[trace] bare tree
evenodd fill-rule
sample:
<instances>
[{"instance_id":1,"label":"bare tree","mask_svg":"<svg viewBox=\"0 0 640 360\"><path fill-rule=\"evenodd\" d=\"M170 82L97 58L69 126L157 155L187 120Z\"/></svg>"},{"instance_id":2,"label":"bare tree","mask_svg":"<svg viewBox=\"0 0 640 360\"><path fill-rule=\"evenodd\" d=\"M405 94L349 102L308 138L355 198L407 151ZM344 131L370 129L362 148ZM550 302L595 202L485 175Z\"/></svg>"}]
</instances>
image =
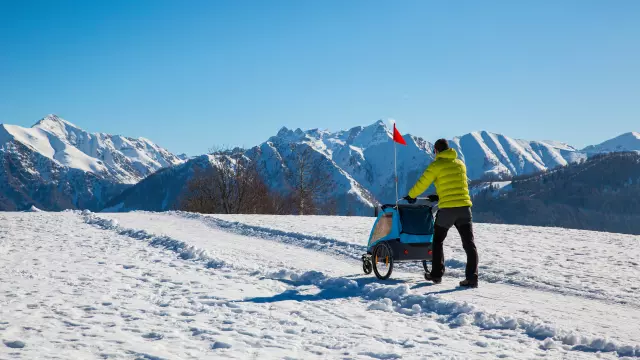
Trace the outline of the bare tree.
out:
<instances>
[{"instance_id":1,"label":"bare tree","mask_svg":"<svg viewBox=\"0 0 640 360\"><path fill-rule=\"evenodd\" d=\"M202 169L198 168L186 185L187 188L184 196L179 202L179 209L186 211L202 213L218 213L221 208L218 200L213 180L215 177L215 169L211 168L207 169Z\"/></svg>"},{"instance_id":2,"label":"bare tree","mask_svg":"<svg viewBox=\"0 0 640 360\"><path fill-rule=\"evenodd\" d=\"M215 213L234 214L238 213L257 214L280 214L291 213L290 200L282 195L271 191L261 176L258 159L258 154L254 154L256 158L249 158L244 150L239 149L210 150L212 166L204 169L197 169L192 178L188 181L186 194L181 202L181 210L204 213Z\"/></svg>"},{"instance_id":3,"label":"bare tree","mask_svg":"<svg viewBox=\"0 0 640 360\"><path fill-rule=\"evenodd\" d=\"M306 145L291 144L289 162L284 180L288 184L278 192L271 190L263 178L266 173L266 160L262 159L259 150L247 151L240 149L215 149L210 151L212 167L198 170L187 184L187 191L181 203L181 209L194 212L231 214L239 213L284 214L314 214L323 213L330 214L337 213L338 202L330 196L334 185L329 172L330 163L326 162L323 157Z\"/></svg>"},{"instance_id":4,"label":"bare tree","mask_svg":"<svg viewBox=\"0 0 640 360\"><path fill-rule=\"evenodd\" d=\"M323 158L313 150L307 144L291 144L290 146L293 162L288 175L290 185L292 188L292 192L291 196L294 203L296 212L301 215L318 213L322 210L322 206L327 203L334 186L326 163L323 163Z\"/></svg>"}]
</instances>

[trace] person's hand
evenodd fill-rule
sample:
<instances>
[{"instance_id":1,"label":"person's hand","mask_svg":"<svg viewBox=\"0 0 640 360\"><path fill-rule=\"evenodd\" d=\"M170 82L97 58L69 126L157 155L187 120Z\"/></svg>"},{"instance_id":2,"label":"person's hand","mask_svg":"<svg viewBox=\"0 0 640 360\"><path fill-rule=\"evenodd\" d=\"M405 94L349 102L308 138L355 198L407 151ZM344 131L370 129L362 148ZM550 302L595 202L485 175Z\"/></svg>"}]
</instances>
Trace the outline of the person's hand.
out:
<instances>
[{"instance_id":1,"label":"person's hand","mask_svg":"<svg viewBox=\"0 0 640 360\"><path fill-rule=\"evenodd\" d=\"M435 202L439 201L439 196L435 194L431 194L433 195L428 195L427 198L430 202Z\"/></svg>"},{"instance_id":2,"label":"person's hand","mask_svg":"<svg viewBox=\"0 0 640 360\"><path fill-rule=\"evenodd\" d=\"M403 199L407 201L410 204L414 204L416 201L416 199L411 197L408 195L403 198Z\"/></svg>"}]
</instances>

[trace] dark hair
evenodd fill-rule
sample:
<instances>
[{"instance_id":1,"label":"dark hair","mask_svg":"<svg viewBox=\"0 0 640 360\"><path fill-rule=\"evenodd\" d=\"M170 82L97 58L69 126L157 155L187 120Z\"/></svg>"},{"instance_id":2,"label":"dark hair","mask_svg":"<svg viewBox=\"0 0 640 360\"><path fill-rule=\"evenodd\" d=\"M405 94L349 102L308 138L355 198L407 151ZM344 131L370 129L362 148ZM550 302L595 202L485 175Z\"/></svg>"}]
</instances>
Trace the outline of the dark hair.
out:
<instances>
[{"instance_id":1,"label":"dark hair","mask_svg":"<svg viewBox=\"0 0 640 360\"><path fill-rule=\"evenodd\" d=\"M449 149L449 145L447 140L445 139L439 139L435 142L434 147L434 148L437 152L441 152L446 150Z\"/></svg>"}]
</instances>

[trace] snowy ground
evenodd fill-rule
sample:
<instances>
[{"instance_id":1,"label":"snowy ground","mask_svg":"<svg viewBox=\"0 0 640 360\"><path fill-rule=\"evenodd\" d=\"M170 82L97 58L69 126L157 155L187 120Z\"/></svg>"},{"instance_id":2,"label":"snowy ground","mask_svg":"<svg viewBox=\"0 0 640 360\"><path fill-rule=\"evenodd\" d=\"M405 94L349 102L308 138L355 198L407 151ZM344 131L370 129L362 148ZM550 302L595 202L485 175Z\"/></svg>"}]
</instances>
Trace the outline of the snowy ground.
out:
<instances>
[{"instance_id":1,"label":"snowy ground","mask_svg":"<svg viewBox=\"0 0 640 360\"><path fill-rule=\"evenodd\" d=\"M126 359L320 359L525 358L574 359L640 357L640 238L632 236L570 230L477 224L476 234L481 260L481 284L478 289L460 290L456 286L464 269L464 255L454 230L446 243L447 277L440 286L426 284L417 265L398 266L390 281L382 282L361 274L360 257L374 218L237 216L206 216L178 213L83 214L76 212L56 213L0 213L0 359L60 358L65 359L121 358Z\"/></svg>"}]
</instances>

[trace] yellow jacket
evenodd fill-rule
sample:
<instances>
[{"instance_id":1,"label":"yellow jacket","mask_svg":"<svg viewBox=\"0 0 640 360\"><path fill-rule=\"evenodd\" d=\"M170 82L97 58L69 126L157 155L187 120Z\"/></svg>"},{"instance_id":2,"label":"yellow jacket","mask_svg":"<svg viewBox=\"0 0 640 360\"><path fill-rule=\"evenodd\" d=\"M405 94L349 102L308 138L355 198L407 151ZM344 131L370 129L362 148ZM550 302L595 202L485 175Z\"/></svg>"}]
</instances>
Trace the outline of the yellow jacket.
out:
<instances>
[{"instance_id":1,"label":"yellow jacket","mask_svg":"<svg viewBox=\"0 0 640 360\"><path fill-rule=\"evenodd\" d=\"M412 198L416 198L429 188L430 185L435 182L436 191L439 197L438 208L468 207L472 207L471 199L469 194L466 171L466 167L462 161L457 158L457 153L453 147L437 154L435 160L430 164L417 182L410 191L408 195Z\"/></svg>"}]
</instances>

